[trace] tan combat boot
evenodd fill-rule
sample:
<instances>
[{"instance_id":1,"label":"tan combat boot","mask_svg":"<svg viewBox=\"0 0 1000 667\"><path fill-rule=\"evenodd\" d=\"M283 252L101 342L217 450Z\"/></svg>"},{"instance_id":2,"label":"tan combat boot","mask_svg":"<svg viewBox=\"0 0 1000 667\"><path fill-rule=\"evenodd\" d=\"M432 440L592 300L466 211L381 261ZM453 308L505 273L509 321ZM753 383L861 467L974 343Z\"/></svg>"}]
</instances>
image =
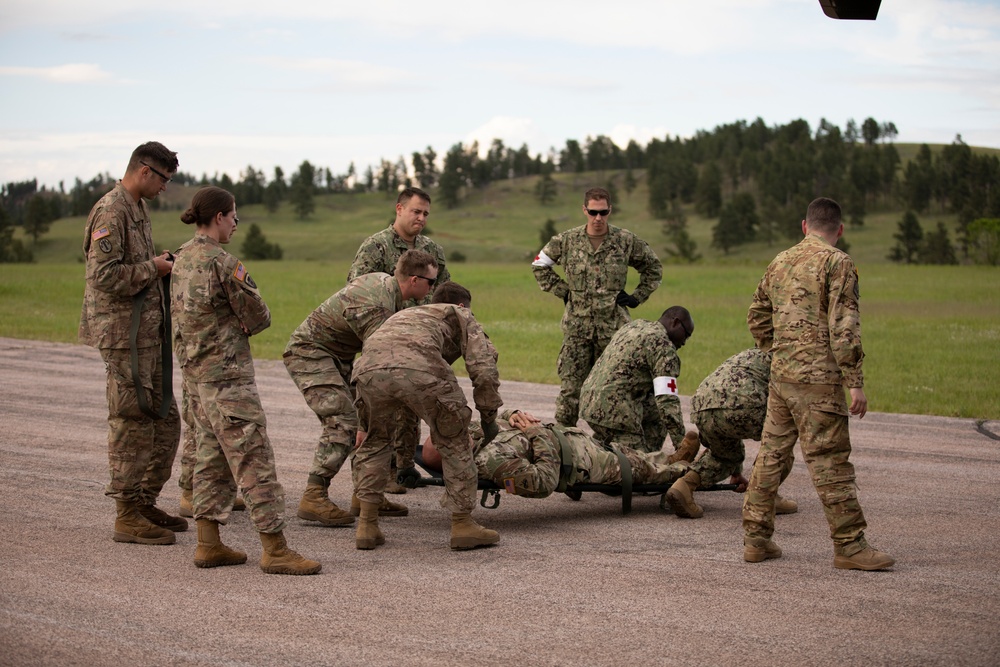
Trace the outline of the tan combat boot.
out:
<instances>
[{"instance_id":1,"label":"tan combat boot","mask_svg":"<svg viewBox=\"0 0 1000 667\"><path fill-rule=\"evenodd\" d=\"M154 505L146 505L138 504L137 509L142 516L155 525L176 532L185 532L188 528L188 523L185 519L178 516L171 516Z\"/></svg>"},{"instance_id":2,"label":"tan combat boot","mask_svg":"<svg viewBox=\"0 0 1000 667\"><path fill-rule=\"evenodd\" d=\"M668 463L672 464L681 461L693 462L700 448L700 443L699 434L695 431L688 431L685 435L679 446L676 447L675 452L668 456Z\"/></svg>"},{"instance_id":3,"label":"tan combat boot","mask_svg":"<svg viewBox=\"0 0 1000 667\"><path fill-rule=\"evenodd\" d=\"M798 506L796 501L784 498L777 494L775 502L775 513L780 515L783 514L792 514L798 512Z\"/></svg>"},{"instance_id":4,"label":"tan combat boot","mask_svg":"<svg viewBox=\"0 0 1000 667\"><path fill-rule=\"evenodd\" d=\"M114 526L113 540L119 542L158 545L173 544L176 540L174 532L156 525L141 515L136 504L128 501L116 500L117 510L117 516Z\"/></svg>"},{"instance_id":5,"label":"tan combat boot","mask_svg":"<svg viewBox=\"0 0 1000 667\"><path fill-rule=\"evenodd\" d=\"M745 542L744 561L754 563L761 562L768 559L776 559L781 557L782 553L781 549L772 540L768 539L749 544Z\"/></svg>"},{"instance_id":6,"label":"tan combat boot","mask_svg":"<svg viewBox=\"0 0 1000 667\"><path fill-rule=\"evenodd\" d=\"M178 512L179 516L184 517L193 518L193 491L190 489L182 489L182 491L179 503L179 510Z\"/></svg>"},{"instance_id":7,"label":"tan combat boot","mask_svg":"<svg viewBox=\"0 0 1000 667\"><path fill-rule=\"evenodd\" d=\"M404 505L392 502L384 498L382 502L379 506L379 516L401 517L408 515L408 508ZM351 514L359 517L361 505L356 495L352 495L351 508Z\"/></svg>"},{"instance_id":8,"label":"tan combat boot","mask_svg":"<svg viewBox=\"0 0 1000 667\"><path fill-rule=\"evenodd\" d=\"M263 549L260 566L265 573L272 574L311 575L320 572L322 566L319 562L305 558L288 547L282 532L276 533L259 533Z\"/></svg>"},{"instance_id":9,"label":"tan combat boot","mask_svg":"<svg viewBox=\"0 0 1000 667\"><path fill-rule=\"evenodd\" d=\"M326 526L346 526L354 523L354 516L340 508L328 498L327 488L322 485L310 483L306 488L298 508L297 516L301 519L318 522Z\"/></svg>"},{"instance_id":10,"label":"tan combat boot","mask_svg":"<svg viewBox=\"0 0 1000 667\"><path fill-rule=\"evenodd\" d=\"M895 560L886 553L878 551L868 545L864 549L850 556L841 555L839 548L835 547L834 567L840 569L854 569L866 571L884 570L894 565Z\"/></svg>"},{"instance_id":11,"label":"tan combat boot","mask_svg":"<svg viewBox=\"0 0 1000 667\"><path fill-rule=\"evenodd\" d=\"M690 469L686 474L675 482L666 493L666 501L675 514L680 517L696 519L703 516L703 509L694 502L693 493L701 482L700 474Z\"/></svg>"},{"instance_id":12,"label":"tan combat boot","mask_svg":"<svg viewBox=\"0 0 1000 667\"><path fill-rule=\"evenodd\" d=\"M358 507L359 519L356 530L356 548L360 550L370 550L385 543L385 538L378 525L379 503L373 503L358 501Z\"/></svg>"},{"instance_id":13,"label":"tan combat boot","mask_svg":"<svg viewBox=\"0 0 1000 667\"><path fill-rule=\"evenodd\" d=\"M398 494L403 494L407 493L408 488L398 483L397 478L397 466L393 462L385 489L385 493Z\"/></svg>"},{"instance_id":14,"label":"tan combat boot","mask_svg":"<svg viewBox=\"0 0 1000 667\"><path fill-rule=\"evenodd\" d=\"M197 519L196 524L198 538L194 561L195 565L200 568L205 568L243 564L247 561L247 554L243 552L230 548L222 543L219 534L219 524L215 521L204 519Z\"/></svg>"},{"instance_id":15,"label":"tan combat boot","mask_svg":"<svg viewBox=\"0 0 1000 667\"><path fill-rule=\"evenodd\" d=\"M499 535L497 531L484 528L473 520L470 512L453 512L451 518L451 530L450 547L454 550L464 550L496 544L499 540Z\"/></svg>"}]
</instances>

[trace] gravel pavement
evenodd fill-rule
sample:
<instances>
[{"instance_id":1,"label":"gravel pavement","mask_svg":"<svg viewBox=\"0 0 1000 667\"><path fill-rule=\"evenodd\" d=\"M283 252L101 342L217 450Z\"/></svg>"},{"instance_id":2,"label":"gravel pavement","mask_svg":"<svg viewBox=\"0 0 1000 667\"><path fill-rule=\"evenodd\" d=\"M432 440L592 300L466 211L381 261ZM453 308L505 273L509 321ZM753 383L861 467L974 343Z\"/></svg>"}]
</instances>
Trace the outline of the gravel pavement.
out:
<instances>
[{"instance_id":1,"label":"gravel pavement","mask_svg":"<svg viewBox=\"0 0 1000 667\"><path fill-rule=\"evenodd\" d=\"M800 461L783 487L783 495L800 502L798 514L779 517L775 538L785 553L781 559L751 565L742 561L740 495L728 491L698 494L706 515L701 520L682 520L658 509L659 496L635 497L632 514L622 517L619 498L587 493L579 503L560 494L540 501L504 495L498 509L476 508L475 519L502 534L497 547L457 553L448 548L448 516L438 505L441 489L423 488L392 498L410 506L410 516L380 521L388 543L373 551L356 551L352 529L317 527L294 517L320 427L279 361L258 362L257 379L287 501L287 538L293 548L324 563L321 575L309 577L266 575L257 567L260 545L245 512L238 513L221 531L226 542L249 553L247 565L203 570L194 567L195 526L169 546L144 546L112 542L113 503L102 494L107 475L104 370L97 352L87 347L0 338L0 492L3 544L0 550L0 665L673 665L999 665L1000 657L1000 445L998 424L964 419L873 413L852 423L855 465L872 543L898 559L892 572L835 571L823 511ZM501 390L507 405L552 418L557 387L505 381ZM179 458L159 504L173 513L178 501ZM335 479L330 496L343 506L351 499L348 470ZM758 444L748 442L748 467Z\"/></svg>"}]
</instances>

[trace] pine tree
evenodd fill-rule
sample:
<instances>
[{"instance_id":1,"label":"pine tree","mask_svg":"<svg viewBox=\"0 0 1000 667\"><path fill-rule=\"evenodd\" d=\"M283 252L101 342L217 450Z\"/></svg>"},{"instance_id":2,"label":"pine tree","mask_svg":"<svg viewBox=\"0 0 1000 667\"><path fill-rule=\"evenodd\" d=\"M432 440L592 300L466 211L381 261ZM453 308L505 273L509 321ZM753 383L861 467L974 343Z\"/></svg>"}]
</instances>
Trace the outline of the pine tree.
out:
<instances>
[{"instance_id":1,"label":"pine tree","mask_svg":"<svg viewBox=\"0 0 1000 667\"><path fill-rule=\"evenodd\" d=\"M547 169L542 175L540 179L536 184L535 190L535 194L541 204L546 205L554 201L557 195L557 183Z\"/></svg>"},{"instance_id":2,"label":"pine tree","mask_svg":"<svg viewBox=\"0 0 1000 667\"><path fill-rule=\"evenodd\" d=\"M245 259L263 260L270 259L281 260L283 252L280 246L276 244L269 243L258 225L255 223L250 225L247 235L243 242L241 251L242 255Z\"/></svg>"},{"instance_id":3,"label":"pine tree","mask_svg":"<svg viewBox=\"0 0 1000 667\"><path fill-rule=\"evenodd\" d=\"M956 252L949 236L947 228L943 222L938 222L936 230L927 234L919 253L920 262L926 264L953 265L958 263Z\"/></svg>"},{"instance_id":4,"label":"pine tree","mask_svg":"<svg viewBox=\"0 0 1000 667\"><path fill-rule=\"evenodd\" d=\"M916 215L911 211L907 211L898 224L898 230L894 237L897 241L887 258L892 261L910 264L916 262L923 240L924 234Z\"/></svg>"}]
</instances>

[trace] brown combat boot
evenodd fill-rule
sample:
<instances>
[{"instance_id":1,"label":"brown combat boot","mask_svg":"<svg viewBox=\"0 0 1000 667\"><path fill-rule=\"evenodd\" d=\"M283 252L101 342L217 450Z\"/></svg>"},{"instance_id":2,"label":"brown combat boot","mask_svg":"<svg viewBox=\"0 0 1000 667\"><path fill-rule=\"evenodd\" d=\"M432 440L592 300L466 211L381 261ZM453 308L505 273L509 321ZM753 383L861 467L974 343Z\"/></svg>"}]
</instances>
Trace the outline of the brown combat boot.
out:
<instances>
[{"instance_id":1,"label":"brown combat boot","mask_svg":"<svg viewBox=\"0 0 1000 667\"><path fill-rule=\"evenodd\" d=\"M693 462L700 448L700 443L699 434L695 431L688 431L685 435L679 446L676 447L675 452L668 456L668 463L672 464L681 461Z\"/></svg>"},{"instance_id":2,"label":"brown combat boot","mask_svg":"<svg viewBox=\"0 0 1000 667\"><path fill-rule=\"evenodd\" d=\"M470 512L453 512L451 518L451 530L450 547L454 550L464 550L496 544L499 540L499 535L497 531L484 528L473 520Z\"/></svg>"},{"instance_id":3,"label":"brown combat boot","mask_svg":"<svg viewBox=\"0 0 1000 667\"><path fill-rule=\"evenodd\" d=\"M373 503L357 501L358 505L359 519L356 530L356 548L360 550L370 550L385 543L385 539L378 525L379 503ZM355 495L352 504L352 510L354 501L358 499Z\"/></svg>"},{"instance_id":4,"label":"brown combat boot","mask_svg":"<svg viewBox=\"0 0 1000 667\"><path fill-rule=\"evenodd\" d=\"M320 572L322 566L319 562L305 558L288 547L282 532L276 533L259 533L263 549L260 566L265 573L272 574L311 575Z\"/></svg>"},{"instance_id":5,"label":"brown combat boot","mask_svg":"<svg viewBox=\"0 0 1000 667\"><path fill-rule=\"evenodd\" d=\"M404 505L392 502L384 498L379 507L379 516L401 517L408 515L408 508ZM352 495L351 508L351 514L359 517L361 505L356 495Z\"/></svg>"},{"instance_id":6,"label":"brown combat boot","mask_svg":"<svg viewBox=\"0 0 1000 667\"><path fill-rule=\"evenodd\" d=\"M178 512L179 516L184 517L193 518L193 491L190 489L182 489L182 491L179 503L179 510Z\"/></svg>"},{"instance_id":7,"label":"brown combat boot","mask_svg":"<svg viewBox=\"0 0 1000 667\"><path fill-rule=\"evenodd\" d=\"M200 568L206 568L244 564L247 560L247 554L243 552L230 548L222 543L219 533L219 523L206 519L197 519L196 524L198 538L194 561L195 565Z\"/></svg>"},{"instance_id":8,"label":"brown combat boot","mask_svg":"<svg viewBox=\"0 0 1000 667\"><path fill-rule=\"evenodd\" d=\"M693 493L701 482L700 474L690 469L686 474L675 482L666 493L666 500L673 512L680 517L696 519L703 516L703 509L694 502Z\"/></svg>"},{"instance_id":9,"label":"brown combat boot","mask_svg":"<svg viewBox=\"0 0 1000 667\"><path fill-rule=\"evenodd\" d=\"M780 515L783 514L792 514L798 512L798 506L796 501L784 498L777 494L775 502L775 513Z\"/></svg>"},{"instance_id":10,"label":"brown combat boot","mask_svg":"<svg viewBox=\"0 0 1000 667\"><path fill-rule=\"evenodd\" d=\"M114 526L113 540L119 542L158 545L172 544L177 540L173 531L155 525L139 513L138 506L134 503L116 499L117 511L117 516Z\"/></svg>"},{"instance_id":11,"label":"brown combat boot","mask_svg":"<svg viewBox=\"0 0 1000 667\"><path fill-rule=\"evenodd\" d=\"M781 549L772 540L768 539L754 544L747 544L745 541L744 561L754 563L761 562L768 559L776 559L781 557L782 553Z\"/></svg>"},{"instance_id":12,"label":"brown combat boot","mask_svg":"<svg viewBox=\"0 0 1000 667\"><path fill-rule=\"evenodd\" d=\"M886 553L878 551L868 545L864 549L850 556L841 555L839 548L835 548L834 567L840 569L854 569L866 571L870 571L883 570L891 567L896 561Z\"/></svg>"},{"instance_id":13,"label":"brown combat boot","mask_svg":"<svg viewBox=\"0 0 1000 667\"><path fill-rule=\"evenodd\" d=\"M137 506L138 511L142 516L155 525L165 528L174 532L185 532L188 528L188 523L185 519L178 516L171 516L154 505L137 505Z\"/></svg>"},{"instance_id":14,"label":"brown combat boot","mask_svg":"<svg viewBox=\"0 0 1000 667\"><path fill-rule=\"evenodd\" d=\"M318 522L326 526L346 526L354 523L354 517L340 508L328 498L327 488L323 485L310 483L306 488L298 508L297 516L305 520Z\"/></svg>"}]
</instances>

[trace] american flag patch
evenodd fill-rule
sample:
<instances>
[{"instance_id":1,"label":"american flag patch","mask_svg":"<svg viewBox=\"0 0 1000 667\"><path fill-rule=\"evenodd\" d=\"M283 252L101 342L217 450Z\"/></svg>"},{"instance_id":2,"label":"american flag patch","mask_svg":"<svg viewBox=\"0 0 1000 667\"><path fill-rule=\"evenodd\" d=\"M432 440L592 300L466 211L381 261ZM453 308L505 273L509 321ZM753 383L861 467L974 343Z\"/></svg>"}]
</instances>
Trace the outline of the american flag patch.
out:
<instances>
[{"instance_id":1,"label":"american flag patch","mask_svg":"<svg viewBox=\"0 0 1000 667\"><path fill-rule=\"evenodd\" d=\"M92 241L96 241L110 235L110 229L106 226L102 226L94 231L92 234Z\"/></svg>"},{"instance_id":2,"label":"american flag patch","mask_svg":"<svg viewBox=\"0 0 1000 667\"><path fill-rule=\"evenodd\" d=\"M515 487L515 482L513 478L508 478L504 479L504 488L508 494L516 494Z\"/></svg>"},{"instance_id":3,"label":"american flag patch","mask_svg":"<svg viewBox=\"0 0 1000 667\"><path fill-rule=\"evenodd\" d=\"M234 276L239 282L244 282L247 275L247 272L242 262L238 262L238 264L234 272Z\"/></svg>"}]
</instances>

